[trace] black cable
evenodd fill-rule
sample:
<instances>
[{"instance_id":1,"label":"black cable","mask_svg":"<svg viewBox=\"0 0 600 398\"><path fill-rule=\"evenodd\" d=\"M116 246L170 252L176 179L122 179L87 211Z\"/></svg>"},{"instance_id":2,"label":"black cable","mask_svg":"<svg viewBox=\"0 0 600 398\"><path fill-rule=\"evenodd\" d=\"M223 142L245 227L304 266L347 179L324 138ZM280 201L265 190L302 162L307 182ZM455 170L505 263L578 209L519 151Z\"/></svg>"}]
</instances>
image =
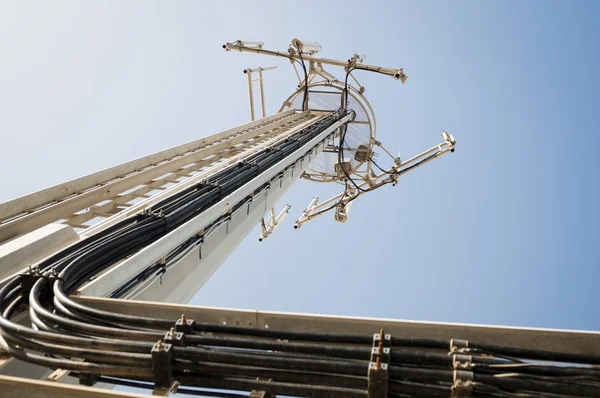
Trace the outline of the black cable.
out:
<instances>
[{"instance_id":1,"label":"black cable","mask_svg":"<svg viewBox=\"0 0 600 398\"><path fill-rule=\"evenodd\" d=\"M300 59L301 65L303 69L305 78L304 83L304 94L302 104L302 110L305 111L308 109L308 75L307 71L306 66L302 57L302 52L299 48L298 53Z\"/></svg>"},{"instance_id":2,"label":"black cable","mask_svg":"<svg viewBox=\"0 0 600 398\"><path fill-rule=\"evenodd\" d=\"M201 184L167 198L152 210L123 221L99 234L75 244L46 260L36 275L19 275L0 289L0 331L2 348L16 358L44 366L61 368L113 377L122 381L133 379L146 386L156 377L150 352L157 340L162 339L175 320L124 314L94 309L71 299L69 295L89 279L137 250L150 244L218 202L304 146L351 111L341 110L294 134L287 139L241 163L227 168ZM184 385L245 390L257 388L280 394L306 396L365 396L373 336L331 333L315 333L246 327L198 322L194 327L195 333L186 333L183 346L174 346L176 379ZM600 363L598 356L560 353L469 343L476 353L488 353L492 358L473 356L471 364L475 379L473 396L500 397L526 393L535 396L593 396L599 389L598 372L590 369L542 367L530 367L501 358L506 357L520 361L527 359L582 363ZM390 367L390 396L448 396L453 380L452 358L446 354L450 345L448 340L393 337ZM191 237L166 254L166 263L148 267L120 288L119 294L133 288L146 278L157 275L203 241L203 237ZM13 323L10 319L17 309L28 300L32 324L40 330ZM341 131L339 156L343 156L346 127ZM215 226L228 220L222 216L206 227ZM232 207L236 209L250 202L249 196ZM431 157L398 173L417 167ZM87 362L77 362L69 358L84 358ZM267 181L259 190L269 188ZM257 376L271 381L256 380Z\"/></svg>"}]
</instances>

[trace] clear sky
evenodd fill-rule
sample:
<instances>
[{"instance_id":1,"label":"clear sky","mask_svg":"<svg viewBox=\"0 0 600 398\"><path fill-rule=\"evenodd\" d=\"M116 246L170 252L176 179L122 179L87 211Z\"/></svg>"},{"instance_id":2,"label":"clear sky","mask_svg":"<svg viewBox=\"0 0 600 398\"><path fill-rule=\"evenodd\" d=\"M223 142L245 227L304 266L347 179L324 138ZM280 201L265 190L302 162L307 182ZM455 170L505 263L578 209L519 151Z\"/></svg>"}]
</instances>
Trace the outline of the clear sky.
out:
<instances>
[{"instance_id":1,"label":"clear sky","mask_svg":"<svg viewBox=\"0 0 600 398\"><path fill-rule=\"evenodd\" d=\"M295 87L295 75L287 61L223 51L220 45L236 39L262 40L268 48L285 49L294 36L322 43L322 56L343 59L356 52L366 53L369 63L405 69L410 75L406 84L375 74L358 75L376 112L380 140L406 158L439 142L441 129L454 133L457 151L404 176L399 186L381 189L356 201L347 224L336 223L331 215L314 220L295 232L291 225L315 193L325 199L332 188L300 180L282 200L292 205L291 215L270 238L259 244L257 230L246 239L191 302L195 304L255 309L561 328L600 329L599 181L600 167L597 144L600 109L599 3L591 1L416 2L324 1L165 2L77 1L36 2L0 0L0 173L2 201L249 121L245 68L275 64L280 69L266 74L267 108L272 113Z\"/></svg>"}]
</instances>

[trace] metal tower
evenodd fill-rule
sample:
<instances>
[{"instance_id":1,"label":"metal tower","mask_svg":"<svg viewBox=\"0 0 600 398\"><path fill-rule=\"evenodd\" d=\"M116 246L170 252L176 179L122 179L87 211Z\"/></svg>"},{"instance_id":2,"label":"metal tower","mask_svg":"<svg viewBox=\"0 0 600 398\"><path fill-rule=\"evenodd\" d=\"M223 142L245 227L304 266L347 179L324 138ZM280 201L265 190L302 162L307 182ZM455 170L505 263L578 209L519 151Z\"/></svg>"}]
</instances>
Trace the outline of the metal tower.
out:
<instances>
[{"instance_id":1,"label":"metal tower","mask_svg":"<svg viewBox=\"0 0 600 398\"><path fill-rule=\"evenodd\" d=\"M365 56L357 53L343 61L317 57L321 47L318 43L294 39L287 51L266 50L262 42L236 41L222 46L228 51L250 52L284 58L294 66L299 84L275 115L265 116L263 73L274 67L246 68L252 122L0 204L0 350L0 394L39 396L114 396L120 393L104 389L58 384L59 380L74 380L86 386L124 384L151 389L156 396L179 392L209 396L307 396L311 397L464 396L598 396L600 372L588 364L600 364L600 333L299 315L182 306L189 300L257 223L261 225L260 241L269 237L292 209L275 210L277 201L297 179L339 184L341 193L325 201L314 197L294 222L294 229L327 212L337 221L346 222L354 199L388 184L398 184L400 176L454 149L456 140L443 130L441 142L408 160L393 155L378 139L375 115L357 73L378 73L405 83L409 76L402 70L364 64ZM256 120L254 81L259 80L261 118Z\"/></svg>"}]
</instances>

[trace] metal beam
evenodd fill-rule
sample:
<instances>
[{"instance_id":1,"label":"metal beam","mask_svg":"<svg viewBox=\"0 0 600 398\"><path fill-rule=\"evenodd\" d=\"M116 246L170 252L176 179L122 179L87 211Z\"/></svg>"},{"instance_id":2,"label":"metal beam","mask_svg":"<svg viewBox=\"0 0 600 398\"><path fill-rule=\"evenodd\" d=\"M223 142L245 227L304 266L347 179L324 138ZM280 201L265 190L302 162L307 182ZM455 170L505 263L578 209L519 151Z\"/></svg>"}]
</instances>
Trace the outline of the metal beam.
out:
<instances>
[{"instance_id":1,"label":"metal beam","mask_svg":"<svg viewBox=\"0 0 600 398\"><path fill-rule=\"evenodd\" d=\"M312 151L315 156L323 149L325 144L317 145L328 135L351 119L354 115L347 115L326 129L310 141L287 157L285 162L280 162L257 177L196 217L161 238L149 246L139 251L81 289L82 294L98 296L104 296L108 294L125 281L129 280L144 269L158 260L172 249L176 247L221 216L231 211L232 207L252 194L257 189L285 170L288 166L298 163L300 159L304 157L306 153ZM308 165L308 158L304 163ZM319 145L317 149L312 148Z\"/></svg>"},{"instance_id":2,"label":"metal beam","mask_svg":"<svg viewBox=\"0 0 600 398\"><path fill-rule=\"evenodd\" d=\"M69 216L78 211L107 199L119 193L179 168L242 142L250 136L257 136L299 115L294 115L294 111L288 111L231 129L185 144L150 155L64 183L0 204L0 229L0 242L22 233L28 232L47 224Z\"/></svg>"},{"instance_id":3,"label":"metal beam","mask_svg":"<svg viewBox=\"0 0 600 398\"><path fill-rule=\"evenodd\" d=\"M279 56L288 59L300 60L300 56L296 53L291 53L288 51L283 52L264 49L262 47L250 46L246 46L238 41L233 43L227 43L222 47L228 51L235 50L242 52L247 52L273 56ZM372 65L357 63L355 63L351 66L356 69L361 69L373 71L392 76L396 79L400 80L404 83L408 75L404 73L402 68L395 69L393 68L388 68ZM349 62L312 56L313 55L303 55L302 60L306 62L313 62L319 64L338 66L345 68L349 66Z\"/></svg>"},{"instance_id":4,"label":"metal beam","mask_svg":"<svg viewBox=\"0 0 600 398\"><path fill-rule=\"evenodd\" d=\"M17 377L0 375L0 395L4 398L69 398L114 398L118 397L127 398L148 398L150 395L116 391L76 385L71 385L59 384L55 382L40 381Z\"/></svg>"},{"instance_id":5,"label":"metal beam","mask_svg":"<svg viewBox=\"0 0 600 398\"><path fill-rule=\"evenodd\" d=\"M81 235L86 236L90 236L109 226L114 224L131 215L140 212L146 207L199 182L206 178L211 174L216 172L230 165L235 163L243 158L263 149L277 140L285 133L298 130L314 121L315 116L307 112L299 114L304 116L296 120L296 117L286 119L286 123L279 124L269 133L253 139L249 148L229 148L228 155L231 156L216 165L210 167L182 182L162 192L143 202L136 204L125 212L106 220L91 227ZM271 135L275 138L267 139L262 143L263 138L270 137ZM294 125L290 128L290 124Z\"/></svg>"},{"instance_id":6,"label":"metal beam","mask_svg":"<svg viewBox=\"0 0 600 398\"><path fill-rule=\"evenodd\" d=\"M176 319L184 312L189 319L199 319L205 322L304 332L320 332L370 335L384 328L386 332L398 337L414 337L438 339L462 339L484 344L500 345L558 352L594 355L600 355L600 332L575 330L499 326L457 323L428 322L405 320L305 314L233 309L148 302L116 300L78 296L77 300L92 307L114 312L171 319Z\"/></svg>"}]
</instances>

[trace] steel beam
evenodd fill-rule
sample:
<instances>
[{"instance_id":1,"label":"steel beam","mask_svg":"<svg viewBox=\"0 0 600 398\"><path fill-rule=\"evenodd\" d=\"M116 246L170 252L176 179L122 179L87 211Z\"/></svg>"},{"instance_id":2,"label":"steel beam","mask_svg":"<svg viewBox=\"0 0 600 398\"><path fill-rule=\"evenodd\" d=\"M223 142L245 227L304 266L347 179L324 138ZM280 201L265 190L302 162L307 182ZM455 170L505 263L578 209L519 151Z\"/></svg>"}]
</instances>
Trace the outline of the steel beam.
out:
<instances>
[{"instance_id":1,"label":"steel beam","mask_svg":"<svg viewBox=\"0 0 600 398\"><path fill-rule=\"evenodd\" d=\"M532 328L456 323L429 322L405 320L306 314L233 309L148 302L102 299L104 298L80 297L76 299L92 307L109 311L135 315L172 319L176 319L184 312L189 319L199 319L205 322L273 329L289 331L371 335L384 328L386 332L398 337L414 337L438 339L462 339L484 344L498 345L577 354L600 355L600 332L575 330Z\"/></svg>"},{"instance_id":2,"label":"steel beam","mask_svg":"<svg viewBox=\"0 0 600 398\"><path fill-rule=\"evenodd\" d=\"M299 162L307 152L313 151L316 156L323 148L325 144L319 145L319 148L313 149L319 142L353 117L350 113L326 129L302 147L294 152L283 161L270 168L263 173L193 219L189 221L147 247L139 251L80 290L82 294L98 296L105 296L121 285L124 281L128 281L144 269L154 263L171 250L176 247L221 216L231 211L232 207L249 196L264 184L283 171L289 166ZM303 163L308 166L308 159ZM255 220L258 223L260 217Z\"/></svg>"},{"instance_id":3,"label":"steel beam","mask_svg":"<svg viewBox=\"0 0 600 398\"><path fill-rule=\"evenodd\" d=\"M98 203L126 190L147 182L164 174L211 155L266 132L293 118L301 117L292 111L288 111L231 129L185 144L150 155L61 184L0 204L0 241L28 232L47 224L67 217L80 210Z\"/></svg>"},{"instance_id":4,"label":"steel beam","mask_svg":"<svg viewBox=\"0 0 600 398\"><path fill-rule=\"evenodd\" d=\"M84 236L90 236L109 226L114 224L127 217L140 212L146 207L203 180L212 174L219 171L228 166L234 164L243 158L263 149L277 140L289 132L296 131L313 122L315 117L312 113L305 112L298 115L304 115L301 118L287 119L287 121L292 121L294 126L290 127L283 123L279 124L273 129L273 133L256 138L252 142L253 146L250 148L230 148L228 155L232 156L215 165L164 191L153 196L149 199L133 206L128 210L95 225L81 234ZM267 135L270 139L263 140Z\"/></svg>"},{"instance_id":5,"label":"steel beam","mask_svg":"<svg viewBox=\"0 0 600 398\"><path fill-rule=\"evenodd\" d=\"M0 396L3 398L60 398L115 398L119 397L126 398L148 398L150 395L116 391L77 385L67 385L54 382L40 381L17 377L0 375Z\"/></svg>"}]
</instances>

